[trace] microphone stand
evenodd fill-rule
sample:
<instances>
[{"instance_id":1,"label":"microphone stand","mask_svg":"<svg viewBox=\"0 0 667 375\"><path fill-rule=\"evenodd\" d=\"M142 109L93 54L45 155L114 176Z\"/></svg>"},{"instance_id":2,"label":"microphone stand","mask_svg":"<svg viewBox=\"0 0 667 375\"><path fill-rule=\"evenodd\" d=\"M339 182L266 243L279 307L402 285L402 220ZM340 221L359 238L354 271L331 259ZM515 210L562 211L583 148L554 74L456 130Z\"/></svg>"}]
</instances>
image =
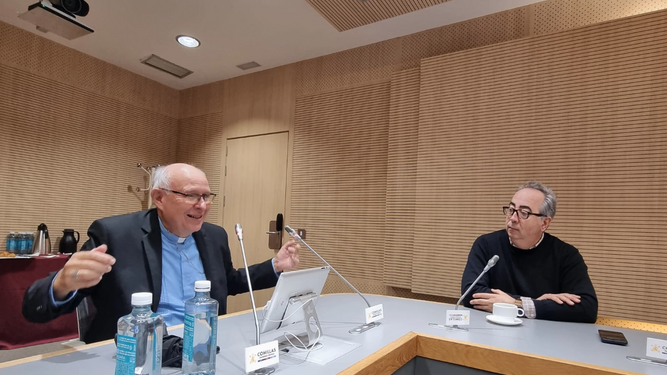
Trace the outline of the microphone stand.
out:
<instances>
[{"instance_id":1,"label":"microphone stand","mask_svg":"<svg viewBox=\"0 0 667 375\"><path fill-rule=\"evenodd\" d=\"M252 310L254 319L256 338L256 345L260 345L260 331L253 291L251 283L251 279L249 273L248 265L244 248L242 229L241 225L238 222L235 226L235 230L239 241L246 273L246 277L249 289L250 299L251 297ZM267 375L275 372L275 367L264 367L251 372L252 374L263 375Z\"/></svg>"},{"instance_id":2,"label":"microphone stand","mask_svg":"<svg viewBox=\"0 0 667 375\"><path fill-rule=\"evenodd\" d=\"M370 309L371 305L364 295L356 288L331 265L310 246L301 238L297 232L287 225L285 225L284 230L291 236L295 239L302 243L339 277L353 290L363 299ZM357 334L378 326L382 323L379 322L371 322L349 330L349 333Z\"/></svg>"},{"instance_id":3,"label":"microphone stand","mask_svg":"<svg viewBox=\"0 0 667 375\"><path fill-rule=\"evenodd\" d=\"M455 306L455 310L458 310L459 306L462 301L468 294L471 290L478 282L485 273L496 264L499 258L499 255L494 255L488 262L483 271L474 281L462 295L457 302ZM459 327L457 323L451 327L440 324L434 323L429 323L429 326L435 326L441 328L445 328L448 330L455 330L468 331L468 329Z\"/></svg>"}]
</instances>

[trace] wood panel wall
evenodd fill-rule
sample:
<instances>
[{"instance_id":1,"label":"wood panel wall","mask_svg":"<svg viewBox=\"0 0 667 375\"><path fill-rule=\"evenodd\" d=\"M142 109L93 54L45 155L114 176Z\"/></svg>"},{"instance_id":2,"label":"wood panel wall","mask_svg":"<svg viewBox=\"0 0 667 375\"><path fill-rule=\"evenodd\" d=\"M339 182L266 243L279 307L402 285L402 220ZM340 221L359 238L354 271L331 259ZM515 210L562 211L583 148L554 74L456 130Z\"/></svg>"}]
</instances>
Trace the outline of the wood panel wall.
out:
<instances>
[{"instance_id":1,"label":"wood panel wall","mask_svg":"<svg viewBox=\"0 0 667 375\"><path fill-rule=\"evenodd\" d=\"M289 65L295 69L287 77L283 71L256 73L281 76L280 85L292 83L294 92L289 100L276 101L276 88L261 86L249 76L236 86L240 97L259 102L265 109L274 106L296 112L289 127L291 138L289 197L291 201L287 223L308 229L308 242L322 252L364 292L445 301L458 297L465 257L475 237L503 226L503 217L498 207L506 203L518 185L533 177L552 185L560 199L559 212L550 231L579 247L589 264L604 315L660 323L667 322L654 313L638 316L619 306L619 301L635 292L644 297L655 292L657 270L664 266L654 260L664 252L656 225L662 218L653 207L662 196L655 191L641 205L636 196L623 205L601 206L603 198L588 191L610 193L612 201L645 192L648 179L653 189L666 178L653 152L662 147L660 90L666 86L653 54L663 51L656 33L665 12L602 24L614 32L602 33L585 26L661 9L667 6L667 1L591 1L553 0ZM546 151L514 168L503 170L503 160L479 145L467 146L478 135L501 144L507 131L561 138L554 142L542 141ZM626 214L637 206L642 215L652 215L640 233L649 261L631 261L617 249L631 247L636 251L636 237L605 226L594 215ZM200 103L225 90L209 85L181 92L182 104L198 95L194 116L232 109L222 99L203 107ZM627 74L608 69L618 53L627 54L645 63L643 73ZM454 210L453 193L458 199L457 204L473 205L483 212L483 219L465 215L453 220L447 211ZM593 151L592 146L612 145L634 155L624 162ZM348 292L346 285L333 275L325 287L325 292ZM601 266L611 261L636 264L635 271ZM647 140L643 151L622 145L633 140ZM610 51L613 46L631 41L636 43L635 49ZM615 230L613 240L595 244L601 233L610 233ZM303 253L303 267L319 265L310 255ZM250 126L240 134L260 134L269 130ZM569 69L573 71L562 88L557 78ZM624 98L644 103L629 107L618 101ZM233 109L238 123L250 117ZM654 165L641 173L632 169L646 164ZM622 185L617 177L606 177L610 170L623 177ZM378 200L384 185L384 207ZM502 128L479 128L491 123ZM466 64L479 68L461 71ZM462 122L463 112L473 117ZM557 56L546 53L551 50L562 52ZM580 213L580 205L592 213ZM645 87L652 76L651 90ZM270 118L267 123L284 123ZM252 99L242 92L245 87Z\"/></svg>"},{"instance_id":2,"label":"wood panel wall","mask_svg":"<svg viewBox=\"0 0 667 375\"><path fill-rule=\"evenodd\" d=\"M225 153L227 139L290 131L293 125L296 84L296 64L290 65L180 91L181 104L176 159L183 162L188 162L202 169L207 175L212 191L220 195L213 203L206 221L219 225L223 223L223 210ZM289 201L286 207L289 211ZM291 168L290 162L287 169Z\"/></svg>"},{"instance_id":3,"label":"wood panel wall","mask_svg":"<svg viewBox=\"0 0 667 375\"><path fill-rule=\"evenodd\" d=\"M343 31L366 25L436 5L450 0L394 0L372 1L346 0L305 0L315 9L333 26L339 31Z\"/></svg>"},{"instance_id":4,"label":"wood panel wall","mask_svg":"<svg viewBox=\"0 0 667 375\"><path fill-rule=\"evenodd\" d=\"M667 292L660 286L667 267L667 234L662 228L667 220L667 190L667 127L667 70L663 63L667 56L663 41L667 35L667 12L658 12L545 36L525 39L424 60L421 68L415 245L418 250L432 245L435 232L441 239L438 252L425 254L413 263L413 290L424 293L450 295L459 293L460 270L465 266L466 250L478 234L502 228L505 220L500 208L508 203L516 187L526 180L540 180L553 188L559 198L559 208L549 232L579 248L586 261L600 301L599 315L610 317L638 317L652 321L665 321L663 312L667 307ZM435 267L442 272L432 274L415 270Z\"/></svg>"},{"instance_id":5,"label":"wood panel wall","mask_svg":"<svg viewBox=\"0 0 667 375\"><path fill-rule=\"evenodd\" d=\"M300 98L296 100L290 222L292 227L309 229L308 242L341 273L365 279L381 280L384 249L385 198L387 179L387 133L390 91L388 82L381 83ZM319 259L305 251L302 257L303 267L321 266Z\"/></svg>"},{"instance_id":6,"label":"wood panel wall","mask_svg":"<svg viewBox=\"0 0 667 375\"><path fill-rule=\"evenodd\" d=\"M392 77L391 82L390 113L388 135L386 206L386 223L384 243L385 260L384 265L383 282L388 286L411 289L413 276L411 267L406 267L413 262L413 251L405 251L414 248L415 213L416 207L416 184L419 109L420 69L414 68L395 73Z\"/></svg>"},{"instance_id":7,"label":"wood panel wall","mask_svg":"<svg viewBox=\"0 0 667 375\"><path fill-rule=\"evenodd\" d=\"M175 158L179 95L177 91L0 21L0 149L0 240L0 249L5 250L5 238L9 231L35 231L38 224L45 223L49 227L53 247L58 249L58 240L64 228L73 228L82 234L80 245L86 240L87 227L97 218L141 210L147 206L145 194L129 191L127 186L145 188L147 175L135 166L140 162L148 165L173 162Z\"/></svg>"}]
</instances>

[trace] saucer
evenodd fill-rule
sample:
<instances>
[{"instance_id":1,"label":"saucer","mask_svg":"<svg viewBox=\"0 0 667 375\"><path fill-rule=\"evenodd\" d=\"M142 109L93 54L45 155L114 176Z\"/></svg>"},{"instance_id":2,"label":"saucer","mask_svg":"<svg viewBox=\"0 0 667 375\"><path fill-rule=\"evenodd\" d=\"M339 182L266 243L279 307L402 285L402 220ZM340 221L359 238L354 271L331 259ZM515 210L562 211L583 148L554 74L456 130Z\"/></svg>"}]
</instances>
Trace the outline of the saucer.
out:
<instances>
[{"instance_id":1,"label":"saucer","mask_svg":"<svg viewBox=\"0 0 667 375\"><path fill-rule=\"evenodd\" d=\"M522 324L522 320L518 318L514 318L514 321L508 321L501 318L496 317L496 316L492 314L486 316L486 319L491 322L494 323L502 325L513 326Z\"/></svg>"}]
</instances>

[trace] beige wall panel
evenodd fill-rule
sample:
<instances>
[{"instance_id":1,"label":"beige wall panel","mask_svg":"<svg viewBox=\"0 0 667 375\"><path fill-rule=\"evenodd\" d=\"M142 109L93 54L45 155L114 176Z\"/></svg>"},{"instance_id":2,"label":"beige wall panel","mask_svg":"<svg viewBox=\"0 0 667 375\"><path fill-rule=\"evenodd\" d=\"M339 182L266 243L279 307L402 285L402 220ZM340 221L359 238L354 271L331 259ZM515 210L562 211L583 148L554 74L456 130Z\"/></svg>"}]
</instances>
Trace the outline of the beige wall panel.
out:
<instances>
[{"instance_id":1,"label":"beige wall panel","mask_svg":"<svg viewBox=\"0 0 667 375\"><path fill-rule=\"evenodd\" d=\"M179 121L178 160L184 162L195 164L206 172L212 190L222 196L224 183L224 164L226 140L230 138L271 133L290 130L293 123L294 113L294 94L296 65L289 65L282 67L181 91L181 112L184 117ZM215 202L206 220L222 225L222 198Z\"/></svg>"},{"instance_id":2,"label":"beige wall panel","mask_svg":"<svg viewBox=\"0 0 667 375\"><path fill-rule=\"evenodd\" d=\"M449 1L450 0L377 0L371 1L349 0L305 0L312 6L328 21L339 31L343 31L370 24L386 19L392 18L404 14L412 12Z\"/></svg>"},{"instance_id":3,"label":"beige wall panel","mask_svg":"<svg viewBox=\"0 0 667 375\"><path fill-rule=\"evenodd\" d=\"M180 97L180 119L214 113L222 112L223 108L223 101L225 81L216 82L179 91Z\"/></svg>"},{"instance_id":4,"label":"beige wall panel","mask_svg":"<svg viewBox=\"0 0 667 375\"><path fill-rule=\"evenodd\" d=\"M69 85L140 108L178 119L179 97L178 91L110 64L0 21L0 63ZM70 105L71 100L65 97L50 98L52 102Z\"/></svg>"},{"instance_id":5,"label":"beige wall panel","mask_svg":"<svg viewBox=\"0 0 667 375\"><path fill-rule=\"evenodd\" d=\"M366 86L299 98L296 102L291 198L291 227L307 229L307 242L344 275L353 275L358 278L381 281L383 277L383 262L385 227L385 202L387 171L387 140L390 88L388 83L378 83ZM306 251L302 251L301 267L313 267L321 265L320 261Z\"/></svg>"},{"instance_id":6,"label":"beige wall panel","mask_svg":"<svg viewBox=\"0 0 667 375\"><path fill-rule=\"evenodd\" d=\"M414 238L413 234L415 217L417 157L417 149L418 137L420 72L418 68L408 70L396 73L392 76L391 85L388 142L386 208L386 233L384 241L384 269L383 280L386 285L410 289L412 282L412 254L414 250Z\"/></svg>"},{"instance_id":7,"label":"beige wall panel","mask_svg":"<svg viewBox=\"0 0 667 375\"><path fill-rule=\"evenodd\" d=\"M145 173L135 166L139 162L146 164L167 163L174 161L177 120L94 93L18 69L0 64L0 128L3 134L0 140L0 211L4 213L0 219L1 249L5 247L5 236L10 231L35 231L38 224L46 223L51 233L52 245L56 247L63 228L73 228L82 233L82 243L86 239L85 232L92 221L98 218L141 210L146 206L145 195L128 191L128 186L145 188ZM69 98L61 105L54 104L53 98Z\"/></svg>"},{"instance_id":8,"label":"beige wall panel","mask_svg":"<svg viewBox=\"0 0 667 375\"><path fill-rule=\"evenodd\" d=\"M501 206L507 204L517 186L529 179L537 179L552 187L559 197L559 210L549 232L579 248L588 264L591 277L599 295L601 316L635 319L664 324L667 295L661 283L667 264L666 234L662 224L666 223L667 131L664 125L667 118L667 70L664 65L667 51L663 42L667 36L667 12L662 11L542 37L536 37L424 60L421 71L418 185L415 227L415 247L413 292L454 296L460 293L460 277L472 242L478 235L504 227Z\"/></svg>"},{"instance_id":9,"label":"beige wall panel","mask_svg":"<svg viewBox=\"0 0 667 375\"><path fill-rule=\"evenodd\" d=\"M211 191L219 195L212 204L206 221L222 226L222 218L223 190L221 185L224 171L225 141L223 134L223 118L222 113L214 113L198 116L179 120L176 160L180 162L190 163L203 170L207 176Z\"/></svg>"},{"instance_id":10,"label":"beige wall panel","mask_svg":"<svg viewBox=\"0 0 667 375\"><path fill-rule=\"evenodd\" d=\"M297 96L333 90L383 80L388 80L397 69L400 56L400 39L394 39L317 58L303 61L298 64L299 69L297 79Z\"/></svg>"},{"instance_id":11,"label":"beige wall panel","mask_svg":"<svg viewBox=\"0 0 667 375\"><path fill-rule=\"evenodd\" d=\"M233 138L251 135L272 133L289 130L294 118L294 105L296 65L294 64L231 79L225 82L225 87L223 103L225 134L226 138Z\"/></svg>"},{"instance_id":12,"label":"beige wall panel","mask_svg":"<svg viewBox=\"0 0 667 375\"><path fill-rule=\"evenodd\" d=\"M344 275L349 282L355 286L362 294L377 295L388 295L388 287L380 280L374 280L355 277L353 273L349 275ZM322 292L324 294L347 293L355 293L344 281L333 272L330 272ZM359 298L359 313L363 316L363 309L367 307L363 299ZM370 305L374 305L372 301Z\"/></svg>"},{"instance_id":13,"label":"beige wall panel","mask_svg":"<svg viewBox=\"0 0 667 375\"><path fill-rule=\"evenodd\" d=\"M557 32L602 22L631 16L667 8L667 0L551 0L534 4L535 10L534 33L538 35Z\"/></svg>"},{"instance_id":14,"label":"beige wall panel","mask_svg":"<svg viewBox=\"0 0 667 375\"><path fill-rule=\"evenodd\" d=\"M522 7L454 24L432 29L403 37L401 45L401 69L418 67L421 59L454 52L521 38L528 35L527 25L528 7Z\"/></svg>"}]
</instances>

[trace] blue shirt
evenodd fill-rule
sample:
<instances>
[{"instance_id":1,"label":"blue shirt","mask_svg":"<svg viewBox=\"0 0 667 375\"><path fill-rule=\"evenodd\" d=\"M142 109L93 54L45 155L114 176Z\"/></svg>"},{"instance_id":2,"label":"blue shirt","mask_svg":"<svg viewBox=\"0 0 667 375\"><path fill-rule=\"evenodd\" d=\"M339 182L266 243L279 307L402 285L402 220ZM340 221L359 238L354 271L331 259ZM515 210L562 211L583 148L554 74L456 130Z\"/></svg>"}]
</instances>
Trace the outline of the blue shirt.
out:
<instances>
[{"instance_id":1,"label":"blue shirt","mask_svg":"<svg viewBox=\"0 0 667 375\"><path fill-rule=\"evenodd\" d=\"M163 316L165 323L168 327L184 323L184 305L186 300L194 297L194 283L198 280L207 280L196 244L192 235L181 239L168 231L160 219L160 225L162 244L162 288L157 313Z\"/></svg>"},{"instance_id":2,"label":"blue shirt","mask_svg":"<svg viewBox=\"0 0 667 375\"><path fill-rule=\"evenodd\" d=\"M159 219L161 233L162 247L162 288L157 313L163 316L165 323L168 327L184 323L184 305L186 300L194 297L194 283L198 280L206 280L201 260L192 234L185 238L181 238L169 232L163 225L161 219ZM59 307L71 301L76 295L77 291L72 292L62 301L56 301L53 292L54 276L49 291L50 300L53 306Z\"/></svg>"}]
</instances>

